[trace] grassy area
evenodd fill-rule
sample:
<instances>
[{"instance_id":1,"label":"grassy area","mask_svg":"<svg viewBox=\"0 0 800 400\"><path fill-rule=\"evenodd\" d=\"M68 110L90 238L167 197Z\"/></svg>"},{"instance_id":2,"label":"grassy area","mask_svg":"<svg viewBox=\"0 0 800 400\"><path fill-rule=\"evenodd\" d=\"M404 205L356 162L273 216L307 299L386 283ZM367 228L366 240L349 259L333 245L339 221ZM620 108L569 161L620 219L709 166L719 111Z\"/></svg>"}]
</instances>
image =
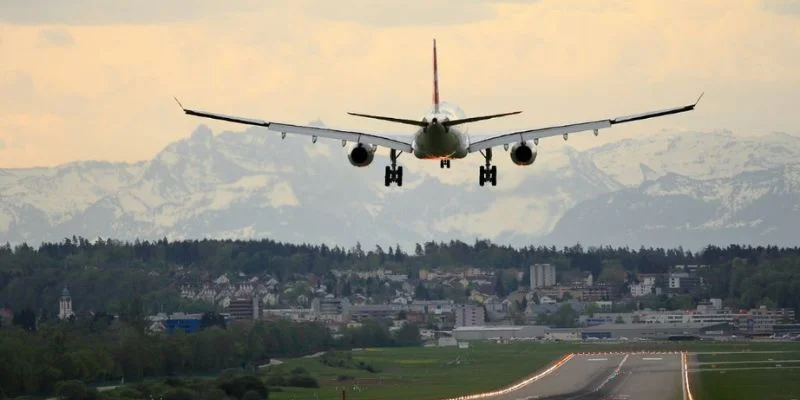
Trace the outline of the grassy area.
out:
<instances>
[{"instance_id":1,"label":"grassy area","mask_svg":"<svg viewBox=\"0 0 800 400\"><path fill-rule=\"evenodd\" d=\"M282 400L340 399L341 388L347 388L347 399L437 399L497 389L514 383L526 377L567 353L574 352L659 351L720 352L789 351L800 351L800 343L744 342L608 342L586 343L546 343L520 342L503 344L471 343L470 349L446 348L395 348L369 349L352 352L353 359L376 367L381 372L371 373L362 369L344 368L334 368L324 365L317 359L299 359L287 360L281 368L287 371L298 367L306 369L320 381L320 389L288 389L284 392L271 394L271 398ZM352 381L338 381L339 376L353 377Z\"/></svg>"},{"instance_id":2,"label":"grassy area","mask_svg":"<svg viewBox=\"0 0 800 400\"><path fill-rule=\"evenodd\" d=\"M699 368L714 369L690 373L690 379L693 393L696 400L719 399L762 399L767 400L800 398L800 367L800 363L785 360L800 360L800 343L761 343L750 349L734 354L698 354L696 357L699 362L720 364L704 364ZM784 353L756 353L756 351L787 351ZM740 368L751 368L743 370L735 370ZM776 368L779 363L782 367ZM756 361L769 361L763 363Z\"/></svg>"},{"instance_id":3,"label":"grassy area","mask_svg":"<svg viewBox=\"0 0 800 400\"><path fill-rule=\"evenodd\" d=\"M696 357L699 362L737 362L756 361L773 360L777 361L782 360L800 360L800 351L790 351L783 353L747 353L725 354L698 354Z\"/></svg>"},{"instance_id":4,"label":"grassy area","mask_svg":"<svg viewBox=\"0 0 800 400\"><path fill-rule=\"evenodd\" d=\"M773 369L767 370L717 371L705 371L691 374L692 391L696 400L715 400L719 399L730 400L744 399L775 400L795 399L800 397L800 369Z\"/></svg>"},{"instance_id":5,"label":"grassy area","mask_svg":"<svg viewBox=\"0 0 800 400\"><path fill-rule=\"evenodd\" d=\"M293 389L271 394L270 399L339 399L342 388L347 388L347 399L438 399L490 390L514 383L547 365L569 351L566 346L516 343L504 345L484 343L473 343L469 349L447 348L396 348L368 349L352 352L353 359L375 367L379 372L372 373L362 369L350 368L336 368L325 365L318 359L297 359L289 360L279 367L286 370L301 367L317 378L321 387L317 389ZM350 376L353 380L339 381L340 376Z\"/></svg>"},{"instance_id":6,"label":"grassy area","mask_svg":"<svg viewBox=\"0 0 800 400\"><path fill-rule=\"evenodd\" d=\"M270 400L328 400L341 399L341 389L347 390L347 399L378 399L385 400L402 399L433 400L493 390L515 383L541 369L569 352L668 351L700 352L695 357L701 361L743 361L800 359L800 343L750 342L622 342L558 343L516 342L505 344L472 341L468 349L415 347L368 349L343 353L339 356L330 358L327 365L318 358L300 358L284 360L283 364L262 369L261 378L271 389ZM732 380L739 385L749 385L758 390L763 387L759 377L769 375L773 370L692 373L692 385L697 399L764 398L760 396L748 397L724 397L731 394L725 387ZM320 388L306 389L291 387L275 388L269 379L277 375L290 376L294 370L300 369L318 380ZM770 386L791 380L800 382L800 369L793 370L785 369L775 375ZM767 366L775 364L748 364L723 365L724 367ZM790 353L755 353L760 351L790 351ZM701 354L708 352L737 352L734 354ZM785 363L787 367L798 363ZM741 393L753 393L743 389Z\"/></svg>"}]
</instances>

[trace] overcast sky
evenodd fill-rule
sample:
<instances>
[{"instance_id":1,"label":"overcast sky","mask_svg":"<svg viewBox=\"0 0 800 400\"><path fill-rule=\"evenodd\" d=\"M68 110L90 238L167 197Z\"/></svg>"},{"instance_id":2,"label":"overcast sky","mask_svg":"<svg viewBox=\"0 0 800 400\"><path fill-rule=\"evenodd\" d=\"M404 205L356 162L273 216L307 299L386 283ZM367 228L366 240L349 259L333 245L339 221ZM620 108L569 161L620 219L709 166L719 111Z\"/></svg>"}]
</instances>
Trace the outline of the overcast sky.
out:
<instances>
[{"instance_id":1,"label":"overcast sky","mask_svg":"<svg viewBox=\"0 0 800 400\"><path fill-rule=\"evenodd\" d=\"M755 135L778 131L800 133L800 1L794 0L616 0L600 1L572 0L434 0L420 1L344 0L325 2L308 0L238 1L195 0L190 7L162 0L126 1L76 0L2 0L0 10L0 167L44 166L85 159L132 161L148 159L170 142L188 136L199 123L207 123L216 133L244 127L185 116L171 98L177 95L185 105L218 112L295 123L307 123L320 117L328 126L399 133L408 127L347 117L348 110L418 119L431 105L431 39L438 39L441 99L458 104L468 115L523 110L518 116L471 125L472 133L534 127L604 118L693 102L702 90L707 93L695 112L612 128L597 139L590 134L570 137L570 145L582 148L621 138L667 130L702 130L729 129L738 134Z\"/></svg>"}]
</instances>

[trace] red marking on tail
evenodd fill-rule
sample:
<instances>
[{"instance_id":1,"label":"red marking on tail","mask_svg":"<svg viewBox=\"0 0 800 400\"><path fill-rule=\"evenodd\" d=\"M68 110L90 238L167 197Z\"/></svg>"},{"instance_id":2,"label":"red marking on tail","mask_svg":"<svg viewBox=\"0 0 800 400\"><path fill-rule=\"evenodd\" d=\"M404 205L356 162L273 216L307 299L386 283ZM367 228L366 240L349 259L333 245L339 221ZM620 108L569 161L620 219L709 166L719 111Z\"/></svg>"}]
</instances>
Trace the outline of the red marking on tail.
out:
<instances>
[{"instance_id":1,"label":"red marking on tail","mask_svg":"<svg viewBox=\"0 0 800 400\"><path fill-rule=\"evenodd\" d=\"M434 112L437 113L439 112L439 101L438 78L437 53L436 48L436 41L437 40L433 39L433 94Z\"/></svg>"}]
</instances>

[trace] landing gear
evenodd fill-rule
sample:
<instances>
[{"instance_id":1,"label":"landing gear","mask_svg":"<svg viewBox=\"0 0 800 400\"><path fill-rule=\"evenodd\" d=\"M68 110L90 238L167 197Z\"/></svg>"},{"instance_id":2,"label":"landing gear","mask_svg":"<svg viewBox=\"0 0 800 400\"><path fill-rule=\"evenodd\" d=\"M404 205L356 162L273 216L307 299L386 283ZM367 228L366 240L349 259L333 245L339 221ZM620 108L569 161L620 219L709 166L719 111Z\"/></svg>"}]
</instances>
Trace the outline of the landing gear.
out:
<instances>
[{"instance_id":1,"label":"landing gear","mask_svg":"<svg viewBox=\"0 0 800 400\"><path fill-rule=\"evenodd\" d=\"M440 161L440 168L450 168L450 161L452 160L447 159L443 159L441 160Z\"/></svg>"},{"instance_id":2,"label":"landing gear","mask_svg":"<svg viewBox=\"0 0 800 400\"><path fill-rule=\"evenodd\" d=\"M403 167L401 166L398 167L396 162L399 155L396 150L392 149L390 152L391 166L385 166L385 186L390 186L392 182L397 183L397 186L402 186L403 171Z\"/></svg>"},{"instance_id":3,"label":"landing gear","mask_svg":"<svg viewBox=\"0 0 800 400\"><path fill-rule=\"evenodd\" d=\"M479 182L480 186L484 186L485 182L490 182L492 186L496 186L497 182L497 167L492 165L491 164L492 153L492 149L488 148L485 153L482 153L486 161L485 166L481 166L479 170Z\"/></svg>"}]
</instances>

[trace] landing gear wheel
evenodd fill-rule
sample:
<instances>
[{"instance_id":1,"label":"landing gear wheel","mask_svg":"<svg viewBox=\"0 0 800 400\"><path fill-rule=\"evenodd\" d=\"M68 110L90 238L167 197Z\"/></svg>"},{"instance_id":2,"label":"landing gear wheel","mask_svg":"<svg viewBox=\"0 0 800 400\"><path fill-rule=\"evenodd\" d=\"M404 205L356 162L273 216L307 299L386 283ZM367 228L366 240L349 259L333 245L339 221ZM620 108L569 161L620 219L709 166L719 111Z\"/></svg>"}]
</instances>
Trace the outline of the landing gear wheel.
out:
<instances>
[{"instance_id":1,"label":"landing gear wheel","mask_svg":"<svg viewBox=\"0 0 800 400\"><path fill-rule=\"evenodd\" d=\"M486 162L485 166L480 166L479 171L479 185L484 186L486 182L490 182L492 186L496 186L497 182L497 167L490 164L492 156L491 148L489 148L484 155Z\"/></svg>"},{"instance_id":2,"label":"landing gear wheel","mask_svg":"<svg viewBox=\"0 0 800 400\"><path fill-rule=\"evenodd\" d=\"M391 165L385 167L385 175L384 182L386 187L390 186L392 182L396 182L398 186L402 186L403 172L403 167L401 166L398 167L396 162L399 155L397 154L396 150L391 150L390 155L391 161Z\"/></svg>"},{"instance_id":3,"label":"landing gear wheel","mask_svg":"<svg viewBox=\"0 0 800 400\"><path fill-rule=\"evenodd\" d=\"M403 178L403 168L402 166L398 166L396 171L395 178L395 182L397 183L398 187L401 187L402 186Z\"/></svg>"},{"instance_id":4,"label":"landing gear wheel","mask_svg":"<svg viewBox=\"0 0 800 400\"><path fill-rule=\"evenodd\" d=\"M450 168L450 161L452 160L447 159L443 159L441 160L440 161L440 168Z\"/></svg>"}]
</instances>

